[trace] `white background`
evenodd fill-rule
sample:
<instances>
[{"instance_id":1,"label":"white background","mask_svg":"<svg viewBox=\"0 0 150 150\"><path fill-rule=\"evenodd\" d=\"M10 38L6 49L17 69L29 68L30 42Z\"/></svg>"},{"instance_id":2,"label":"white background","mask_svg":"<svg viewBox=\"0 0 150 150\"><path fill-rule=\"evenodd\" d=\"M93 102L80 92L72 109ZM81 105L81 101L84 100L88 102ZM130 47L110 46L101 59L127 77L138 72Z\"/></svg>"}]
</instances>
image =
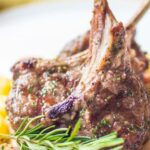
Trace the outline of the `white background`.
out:
<instances>
[{"instance_id":1,"label":"white background","mask_svg":"<svg viewBox=\"0 0 150 150\"><path fill-rule=\"evenodd\" d=\"M9 76L11 75L9 71L10 67L19 59L30 56L39 57L51 58L57 55L61 48L69 41L78 35L85 32L90 26L89 22L91 18L92 12L92 4L93 0L57 0L55 1L49 1L41 3L22 6L5 11L0 14L0 75L5 75ZM110 0L110 5L114 12L117 18L125 23L129 20L138 9L141 4L143 0ZM150 10L142 20L138 26L137 39L140 44L145 51L150 51Z\"/></svg>"}]
</instances>

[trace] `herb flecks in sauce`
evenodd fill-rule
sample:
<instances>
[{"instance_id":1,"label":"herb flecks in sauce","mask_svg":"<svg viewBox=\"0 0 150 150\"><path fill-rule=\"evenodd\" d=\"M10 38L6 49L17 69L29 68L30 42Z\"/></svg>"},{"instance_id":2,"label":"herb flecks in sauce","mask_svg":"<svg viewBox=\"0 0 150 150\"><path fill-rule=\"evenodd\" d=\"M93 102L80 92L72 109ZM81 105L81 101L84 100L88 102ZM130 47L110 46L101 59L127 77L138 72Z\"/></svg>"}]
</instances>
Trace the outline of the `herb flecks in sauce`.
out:
<instances>
[{"instance_id":1,"label":"herb flecks in sauce","mask_svg":"<svg viewBox=\"0 0 150 150\"><path fill-rule=\"evenodd\" d=\"M68 65L64 65L66 64L62 65L51 67L52 68L48 71L51 75L51 73L57 73L55 72L60 73L65 73L68 69Z\"/></svg>"},{"instance_id":2,"label":"herb flecks in sauce","mask_svg":"<svg viewBox=\"0 0 150 150\"><path fill-rule=\"evenodd\" d=\"M101 119L100 125L103 126L109 125L109 121L107 119L103 119L102 121Z\"/></svg>"},{"instance_id":3,"label":"herb flecks in sauce","mask_svg":"<svg viewBox=\"0 0 150 150\"><path fill-rule=\"evenodd\" d=\"M51 81L46 83L46 86L42 89L41 94L42 96L46 96L46 94L51 93L54 97L55 95L55 90L57 86L57 81L53 80Z\"/></svg>"},{"instance_id":4,"label":"herb flecks in sauce","mask_svg":"<svg viewBox=\"0 0 150 150\"><path fill-rule=\"evenodd\" d=\"M133 91L129 89L128 92L128 96L132 97L133 95L134 97L134 92Z\"/></svg>"},{"instance_id":5,"label":"herb flecks in sauce","mask_svg":"<svg viewBox=\"0 0 150 150\"><path fill-rule=\"evenodd\" d=\"M33 92L34 87L33 86L29 86L28 89L29 94L32 94Z\"/></svg>"}]
</instances>

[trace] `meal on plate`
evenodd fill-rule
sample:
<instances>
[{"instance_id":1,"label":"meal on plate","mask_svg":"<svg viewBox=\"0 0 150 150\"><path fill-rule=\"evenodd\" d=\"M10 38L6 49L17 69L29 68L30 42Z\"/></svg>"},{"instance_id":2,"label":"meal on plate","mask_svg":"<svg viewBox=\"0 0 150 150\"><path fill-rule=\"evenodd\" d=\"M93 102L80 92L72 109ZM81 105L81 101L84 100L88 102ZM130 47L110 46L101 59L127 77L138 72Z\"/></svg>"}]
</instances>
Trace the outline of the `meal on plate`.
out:
<instances>
[{"instance_id":1,"label":"meal on plate","mask_svg":"<svg viewBox=\"0 0 150 150\"><path fill-rule=\"evenodd\" d=\"M141 49L135 40L135 29L137 24L148 9L149 8L150 0L145 3L127 25L125 25L116 19L109 7L107 0L94 0L94 9L91 24L91 29L86 33L67 44L60 54L56 59L51 60L33 57L20 60L14 65L11 70L13 74L13 81L8 81L1 87L3 95L11 89L6 101L6 111L3 106L0 110L0 129L1 149L42 150L132 150L141 150L149 138L150 120L150 73L148 57ZM12 129L7 128L9 123Z\"/></svg>"}]
</instances>

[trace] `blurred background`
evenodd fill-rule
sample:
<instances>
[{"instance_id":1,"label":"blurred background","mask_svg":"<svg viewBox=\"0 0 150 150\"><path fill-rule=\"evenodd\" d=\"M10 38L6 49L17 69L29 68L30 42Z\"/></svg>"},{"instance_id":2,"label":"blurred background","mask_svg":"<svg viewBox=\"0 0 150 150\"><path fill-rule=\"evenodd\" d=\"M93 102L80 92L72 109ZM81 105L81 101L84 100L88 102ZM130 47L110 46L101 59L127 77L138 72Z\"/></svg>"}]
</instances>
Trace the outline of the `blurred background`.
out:
<instances>
[{"instance_id":1,"label":"blurred background","mask_svg":"<svg viewBox=\"0 0 150 150\"><path fill-rule=\"evenodd\" d=\"M93 0L0 0L0 75L10 76L10 67L18 60L24 57L31 57L29 56L37 57L52 58L56 56L66 43L75 37L87 31L90 27L90 21L92 13L92 6ZM144 0L109 0L110 6L114 13L117 18L125 23L131 18L140 7ZM139 24L137 28L137 39L139 43L144 51L150 51L150 42L149 38L150 34L150 10L143 18Z\"/></svg>"},{"instance_id":2,"label":"blurred background","mask_svg":"<svg viewBox=\"0 0 150 150\"><path fill-rule=\"evenodd\" d=\"M16 6L30 2L34 1L32 0L0 0L0 10L2 10L12 7Z\"/></svg>"}]
</instances>

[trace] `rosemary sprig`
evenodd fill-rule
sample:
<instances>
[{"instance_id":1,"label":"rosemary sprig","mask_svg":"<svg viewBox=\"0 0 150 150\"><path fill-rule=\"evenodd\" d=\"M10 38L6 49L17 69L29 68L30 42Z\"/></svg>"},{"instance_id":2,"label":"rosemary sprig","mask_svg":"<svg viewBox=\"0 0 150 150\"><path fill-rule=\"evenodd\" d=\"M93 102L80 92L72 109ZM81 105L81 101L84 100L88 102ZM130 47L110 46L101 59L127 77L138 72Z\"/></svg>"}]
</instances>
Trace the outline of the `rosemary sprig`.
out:
<instances>
[{"instance_id":1,"label":"rosemary sprig","mask_svg":"<svg viewBox=\"0 0 150 150\"><path fill-rule=\"evenodd\" d=\"M32 128L30 128L31 124L39 119L43 117L44 116L39 116L32 119L28 122L29 118L25 118L15 134L6 135L2 134L0 134L1 139L2 138L10 138L16 140L17 143L20 148L20 150L99 150L103 149L108 148L111 150L121 150L123 147L124 140L121 138L117 138L117 134L118 133L114 132L108 135L101 137L97 139L92 139L89 137L83 136L79 136L77 135L81 125L81 120L79 119L71 133L71 128L55 128L55 126L51 126L46 128L44 128L42 124L38 124Z\"/></svg>"}]
</instances>

